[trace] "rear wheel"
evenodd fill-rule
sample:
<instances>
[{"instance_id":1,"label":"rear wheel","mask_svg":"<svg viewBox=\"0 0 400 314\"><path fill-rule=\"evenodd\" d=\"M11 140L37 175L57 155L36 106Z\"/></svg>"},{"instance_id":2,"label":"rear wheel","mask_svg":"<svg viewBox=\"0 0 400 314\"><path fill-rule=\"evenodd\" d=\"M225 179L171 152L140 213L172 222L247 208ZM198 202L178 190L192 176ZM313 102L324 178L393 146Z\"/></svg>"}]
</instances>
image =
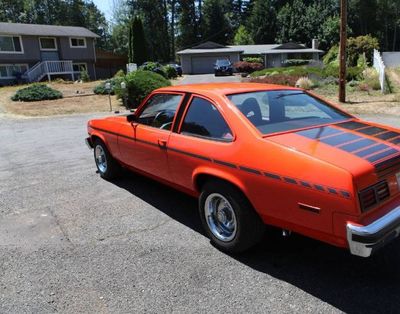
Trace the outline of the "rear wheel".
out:
<instances>
[{"instance_id":1,"label":"rear wheel","mask_svg":"<svg viewBox=\"0 0 400 314\"><path fill-rule=\"evenodd\" d=\"M228 183L221 181L210 181L205 184L199 199L199 209L201 221L204 228L211 241L215 246L223 251L234 253L242 252L252 247L260 241L265 231L265 226L245 196L236 188Z\"/></svg>"},{"instance_id":2,"label":"rear wheel","mask_svg":"<svg viewBox=\"0 0 400 314\"><path fill-rule=\"evenodd\" d=\"M105 145L101 140L97 139L94 142L94 157L97 168L99 173L102 178L109 180L117 177L120 173L121 168L119 164L112 156Z\"/></svg>"}]
</instances>

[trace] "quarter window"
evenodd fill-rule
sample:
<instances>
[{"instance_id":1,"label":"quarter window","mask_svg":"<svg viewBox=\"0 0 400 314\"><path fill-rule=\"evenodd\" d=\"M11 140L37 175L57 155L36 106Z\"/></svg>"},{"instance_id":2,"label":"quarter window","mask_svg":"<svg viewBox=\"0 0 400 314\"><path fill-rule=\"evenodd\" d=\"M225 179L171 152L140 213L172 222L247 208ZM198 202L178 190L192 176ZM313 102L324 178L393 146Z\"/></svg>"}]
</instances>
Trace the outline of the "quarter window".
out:
<instances>
[{"instance_id":1,"label":"quarter window","mask_svg":"<svg viewBox=\"0 0 400 314\"><path fill-rule=\"evenodd\" d=\"M138 119L138 123L161 129L171 130L172 125L176 112L178 106L182 99L182 95L172 94L156 94L149 99L145 105L143 110L140 114Z\"/></svg>"},{"instance_id":2,"label":"quarter window","mask_svg":"<svg viewBox=\"0 0 400 314\"><path fill-rule=\"evenodd\" d=\"M76 48L85 48L86 46L86 39L84 38L70 38L70 43L71 47Z\"/></svg>"},{"instance_id":3,"label":"quarter window","mask_svg":"<svg viewBox=\"0 0 400 314\"><path fill-rule=\"evenodd\" d=\"M18 53L22 52L22 45L20 37L16 36L15 37L11 36L0 36L0 53Z\"/></svg>"},{"instance_id":4,"label":"quarter window","mask_svg":"<svg viewBox=\"0 0 400 314\"><path fill-rule=\"evenodd\" d=\"M197 136L220 140L229 141L233 140L233 134L226 122L215 106L211 102L199 97L194 97L189 107L181 128L181 133L184 134Z\"/></svg>"}]
</instances>

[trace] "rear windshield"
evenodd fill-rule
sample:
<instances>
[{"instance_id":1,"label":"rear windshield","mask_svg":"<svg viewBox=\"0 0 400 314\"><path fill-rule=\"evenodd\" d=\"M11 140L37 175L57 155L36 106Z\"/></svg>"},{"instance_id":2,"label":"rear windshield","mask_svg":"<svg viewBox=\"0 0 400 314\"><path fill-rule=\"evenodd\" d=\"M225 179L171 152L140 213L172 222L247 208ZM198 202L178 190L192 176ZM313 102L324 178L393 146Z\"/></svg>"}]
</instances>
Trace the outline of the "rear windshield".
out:
<instances>
[{"instance_id":1,"label":"rear windshield","mask_svg":"<svg viewBox=\"0 0 400 314\"><path fill-rule=\"evenodd\" d=\"M228 99L234 104L261 133L265 135L278 132L282 132L292 130L324 124L338 122L350 119L350 116L334 108L328 104L301 91L291 90L280 90L276 91L262 91L228 95Z\"/></svg>"}]
</instances>

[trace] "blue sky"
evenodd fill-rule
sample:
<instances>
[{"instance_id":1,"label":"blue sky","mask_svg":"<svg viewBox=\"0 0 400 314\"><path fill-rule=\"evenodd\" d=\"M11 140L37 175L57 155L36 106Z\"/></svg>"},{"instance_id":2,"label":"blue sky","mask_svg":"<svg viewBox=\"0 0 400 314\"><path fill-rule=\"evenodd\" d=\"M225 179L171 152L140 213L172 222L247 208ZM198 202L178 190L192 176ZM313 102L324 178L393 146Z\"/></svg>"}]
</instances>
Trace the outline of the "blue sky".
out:
<instances>
[{"instance_id":1,"label":"blue sky","mask_svg":"<svg viewBox=\"0 0 400 314\"><path fill-rule=\"evenodd\" d=\"M111 19L112 15L112 0L93 0L93 1L100 10L104 13L106 18L109 21Z\"/></svg>"}]
</instances>

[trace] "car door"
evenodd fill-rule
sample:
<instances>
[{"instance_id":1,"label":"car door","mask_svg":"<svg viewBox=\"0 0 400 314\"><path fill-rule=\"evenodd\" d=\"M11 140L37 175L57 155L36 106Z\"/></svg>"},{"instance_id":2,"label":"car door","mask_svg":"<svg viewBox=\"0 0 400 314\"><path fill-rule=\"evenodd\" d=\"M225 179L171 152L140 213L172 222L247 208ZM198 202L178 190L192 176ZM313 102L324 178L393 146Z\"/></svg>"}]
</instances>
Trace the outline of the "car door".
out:
<instances>
[{"instance_id":1,"label":"car door","mask_svg":"<svg viewBox=\"0 0 400 314\"><path fill-rule=\"evenodd\" d=\"M230 153L234 138L233 132L215 104L208 99L196 95L191 98L185 114L178 132L171 134L168 145L168 156L171 173L175 183L188 189L193 190L193 171L203 165L209 166L211 162L217 163L224 159L224 155Z\"/></svg>"},{"instance_id":2,"label":"car door","mask_svg":"<svg viewBox=\"0 0 400 314\"><path fill-rule=\"evenodd\" d=\"M118 140L122 162L141 171L158 176L156 177L170 181L170 175L167 157L167 147L177 109L182 101L183 97L183 93L154 93L139 110L135 121L131 124L127 123L120 131L120 135Z\"/></svg>"}]
</instances>

